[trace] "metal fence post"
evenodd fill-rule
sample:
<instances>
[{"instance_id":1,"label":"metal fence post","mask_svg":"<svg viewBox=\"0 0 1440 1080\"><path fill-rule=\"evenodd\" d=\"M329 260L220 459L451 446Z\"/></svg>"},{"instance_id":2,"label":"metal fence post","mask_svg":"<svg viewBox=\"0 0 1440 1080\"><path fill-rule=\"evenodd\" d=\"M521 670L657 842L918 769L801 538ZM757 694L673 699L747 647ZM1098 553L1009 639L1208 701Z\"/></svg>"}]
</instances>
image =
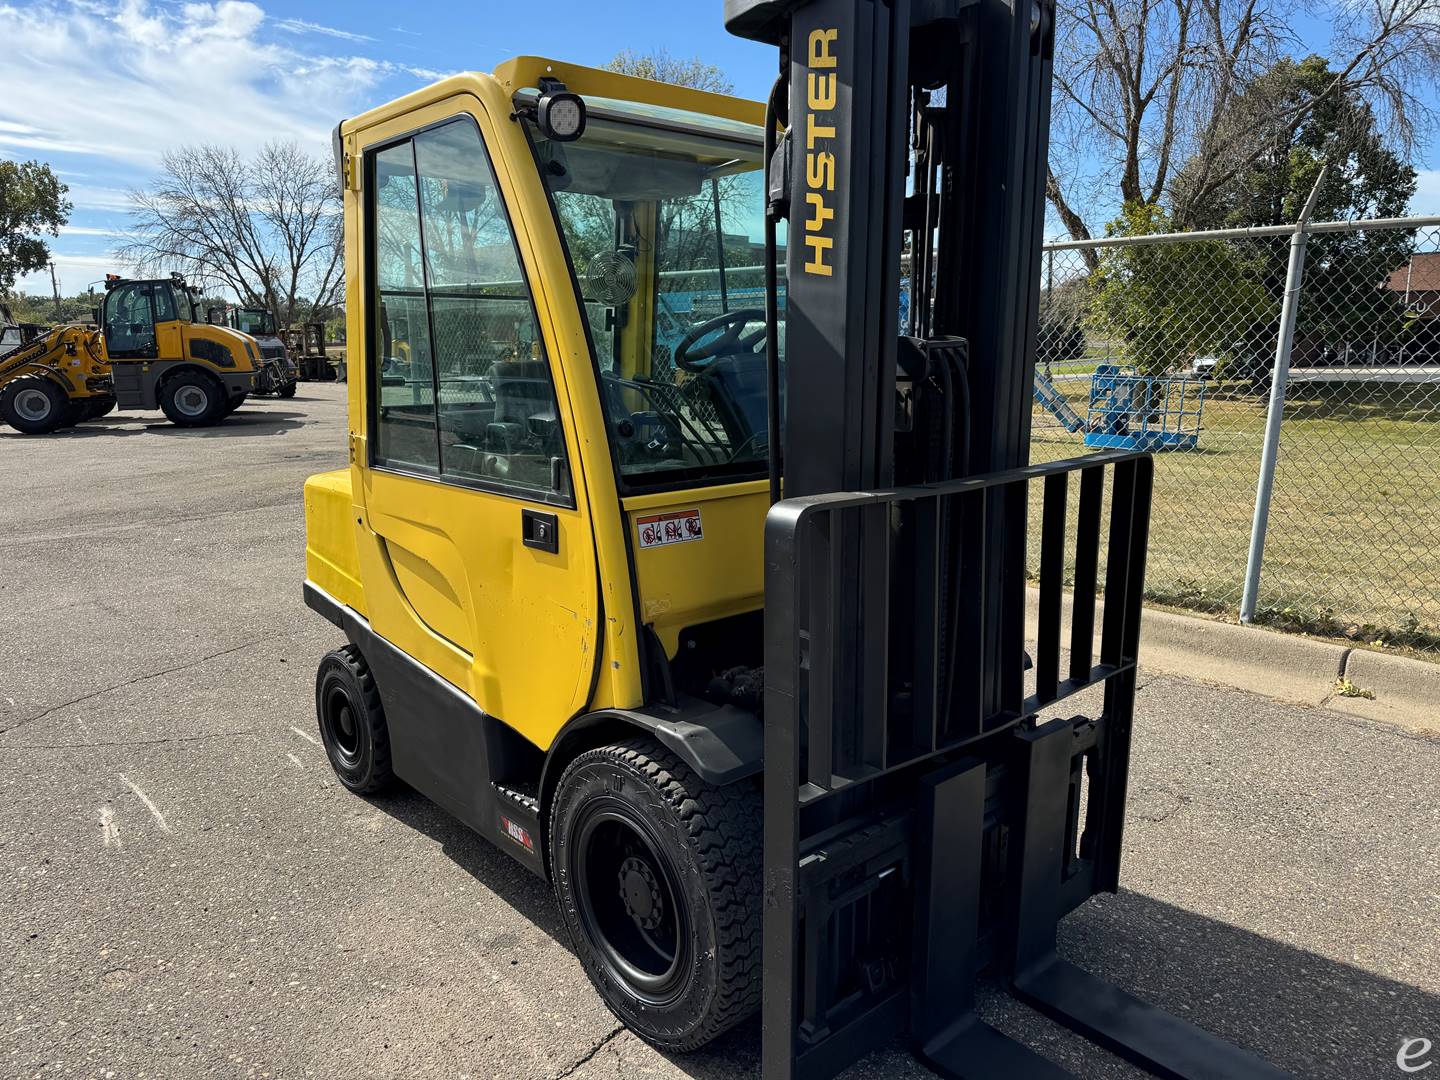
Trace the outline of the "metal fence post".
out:
<instances>
[{"instance_id":1,"label":"metal fence post","mask_svg":"<svg viewBox=\"0 0 1440 1080\"><path fill-rule=\"evenodd\" d=\"M1307 227L1328 168L1327 164L1321 169L1292 235L1267 415L1240 615L1241 623L1252 623L1256 609L1270 507L1297 311L1303 279L1308 235Z\"/></svg>"}]
</instances>

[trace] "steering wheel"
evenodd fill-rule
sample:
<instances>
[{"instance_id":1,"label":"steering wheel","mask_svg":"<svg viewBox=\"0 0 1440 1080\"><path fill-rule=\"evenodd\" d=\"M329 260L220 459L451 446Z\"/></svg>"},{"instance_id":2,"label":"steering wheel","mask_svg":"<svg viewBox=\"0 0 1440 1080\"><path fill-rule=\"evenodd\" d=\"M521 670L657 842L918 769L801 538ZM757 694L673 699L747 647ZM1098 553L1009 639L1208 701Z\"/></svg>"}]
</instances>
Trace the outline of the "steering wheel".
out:
<instances>
[{"instance_id":1,"label":"steering wheel","mask_svg":"<svg viewBox=\"0 0 1440 1080\"><path fill-rule=\"evenodd\" d=\"M700 373L717 357L728 355L758 354L767 334L763 326L749 334L743 333L745 327L752 322L765 321L762 309L746 308L733 310L694 326L675 347L673 355L675 366L692 373ZM698 345L699 341L719 331L719 336L703 345Z\"/></svg>"}]
</instances>

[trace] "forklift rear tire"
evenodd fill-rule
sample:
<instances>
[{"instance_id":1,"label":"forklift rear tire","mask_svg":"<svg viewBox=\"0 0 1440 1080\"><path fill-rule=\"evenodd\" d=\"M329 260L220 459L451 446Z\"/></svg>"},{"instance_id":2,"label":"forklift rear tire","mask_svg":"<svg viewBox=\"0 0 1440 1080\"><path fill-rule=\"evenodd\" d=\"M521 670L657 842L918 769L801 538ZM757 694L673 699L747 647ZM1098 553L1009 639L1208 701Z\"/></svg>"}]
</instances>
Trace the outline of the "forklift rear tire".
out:
<instances>
[{"instance_id":1,"label":"forklift rear tire","mask_svg":"<svg viewBox=\"0 0 1440 1080\"><path fill-rule=\"evenodd\" d=\"M228 399L224 408L224 415L229 415L238 409L247 399L248 395L244 394L239 394Z\"/></svg>"},{"instance_id":2,"label":"forklift rear tire","mask_svg":"<svg viewBox=\"0 0 1440 1080\"><path fill-rule=\"evenodd\" d=\"M0 418L18 431L27 434L47 434L65 426L71 412L71 402L63 389L49 378L39 375L25 375L13 379L0 394Z\"/></svg>"},{"instance_id":3,"label":"forklift rear tire","mask_svg":"<svg viewBox=\"0 0 1440 1080\"><path fill-rule=\"evenodd\" d=\"M193 371L181 373L167 380L160 388L159 403L163 412L172 423L182 427L199 427L214 424L227 414L227 399L224 391L217 381L208 375Z\"/></svg>"},{"instance_id":4,"label":"forklift rear tire","mask_svg":"<svg viewBox=\"0 0 1440 1080\"><path fill-rule=\"evenodd\" d=\"M649 739L640 738L584 752L568 765L557 786L550 826L550 862L560 910L581 963L610 1009L635 1032L664 1051L686 1051L701 1047L758 1009L761 995L761 939L762 823L759 793L748 780L721 788L703 783L680 759Z\"/></svg>"},{"instance_id":5,"label":"forklift rear tire","mask_svg":"<svg viewBox=\"0 0 1440 1080\"><path fill-rule=\"evenodd\" d=\"M112 412L116 407L116 399L109 395L97 395L88 399L87 420L100 418Z\"/></svg>"},{"instance_id":6,"label":"forklift rear tire","mask_svg":"<svg viewBox=\"0 0 1440 1080\"><path fill-rule=\"evenodd\" d=\"M279 398L286 399L293 398L297 390L297 380L290 380L279 388L276 393Z\"/></svg>"},{"instance_id":7,"label":"forklift rear tire","mask_svg":"<svg viewBox=\"0 0 1440 1080\"><path fill-rule=\"evenodd\" d=\"M353 644L328 652L319 664L316 680L317 715L322 742L333 769L344 786L359 794L376 794L389 788L394 780L386 719L374 680L359 650Z\"/></svg>"}]
</instances>

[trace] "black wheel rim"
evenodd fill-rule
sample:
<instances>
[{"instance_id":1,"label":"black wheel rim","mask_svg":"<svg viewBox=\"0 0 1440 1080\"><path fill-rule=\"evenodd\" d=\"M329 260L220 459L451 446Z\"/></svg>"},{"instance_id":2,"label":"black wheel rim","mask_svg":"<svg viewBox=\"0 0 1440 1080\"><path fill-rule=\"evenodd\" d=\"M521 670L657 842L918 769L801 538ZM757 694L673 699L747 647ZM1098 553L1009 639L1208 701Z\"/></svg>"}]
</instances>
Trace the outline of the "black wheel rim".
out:
<instances>
[{"instance_id":1,"label":"black wheel rim","mask_svg":"<svg viewBox=\"0 0 1440 1080\"><path fill-rule=\"evenodd\" d=\"M324 698L323 717L327 742L333 747L340 760L349 768L359 763L361 744L361 733L358 715L344 689L337 686L329 689Z\"/></svg>"},{"instance_id":2,"label":"black wheel rim","mask_svg":"<svg viewBox=\"0 0 1440 1080\"><path fill-rule=\"evenodd\" d=\"M663 854L650 827L626 803L608 799L587 809L574 832L575 841L570 847L571 870L582 929L612 977L649 1005L663 1005L678 997L689 968L692 949L689 920L678 875L670 859Z\"/></svg>"}]
</instances>

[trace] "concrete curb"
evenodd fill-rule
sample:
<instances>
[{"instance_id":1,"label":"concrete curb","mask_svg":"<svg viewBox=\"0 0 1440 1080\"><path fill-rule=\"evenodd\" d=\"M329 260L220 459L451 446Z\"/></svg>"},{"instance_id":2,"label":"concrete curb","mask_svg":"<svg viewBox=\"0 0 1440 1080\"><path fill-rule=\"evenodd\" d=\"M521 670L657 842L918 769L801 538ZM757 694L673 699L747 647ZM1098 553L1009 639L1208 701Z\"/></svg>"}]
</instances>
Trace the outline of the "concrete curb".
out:
<instances>
[{"instance_id":1,"label":"concrete curb","mask_svg":"<svg viewBox=\"0 0 1440 1080\"><path fill-rule=\"evenodd\" d=\"M1440 665L1259 628L1238 625L1146 608L1142 622L1140 665L1142 673L1169 674L1232 687L1279 701L1326 708L1426 733L1440 734ZM1034 641L1038 610L1038 589L1029 588L1027 599L1027 640ZM1340 696L1336 681L1343 677L1359 690L1373 692L1373 699ZM1068 626L1071 596L1065 594L1063 616Z\"/></svg>"}]
</instances>

